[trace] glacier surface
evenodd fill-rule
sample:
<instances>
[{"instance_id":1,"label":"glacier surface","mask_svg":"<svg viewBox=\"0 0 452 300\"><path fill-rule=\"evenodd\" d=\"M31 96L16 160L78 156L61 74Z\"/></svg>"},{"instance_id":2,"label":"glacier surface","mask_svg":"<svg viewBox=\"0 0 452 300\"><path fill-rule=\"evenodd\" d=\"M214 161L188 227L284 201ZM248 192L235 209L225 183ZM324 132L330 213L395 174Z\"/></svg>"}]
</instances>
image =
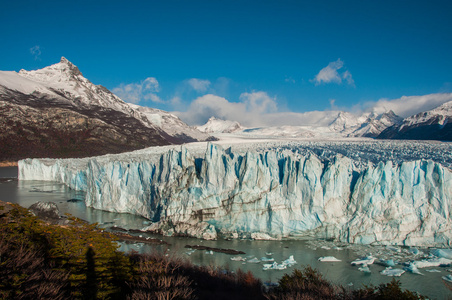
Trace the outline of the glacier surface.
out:
<instances>
[{"instance_id":1,"label":"glacier surface","mask_svg":"<svg viewBox=\"0 0 452 300\"><path fill-rule=\"evenodd\" d=\"M19 162L19 180L47 180L65 183L73 189L86 191L86 205L98 209L142 215L153 222L145 229L168 235L178 234L210 239L221 237L236 238L267 237L271 239L315 237L333 239L347 243L446 246L452 246L452 175L449 166L448 149L435 160L425 160L423 155L435 158L432 154L451 146L419 143L413 145L385 143L338 143L286 142L237 145L225 149L218 144L197 143L179 147L171 146L151 148L126 154L77 159L27 159ZM415 160L407 160L407 155Z\"/></svg>"}]
</instances>

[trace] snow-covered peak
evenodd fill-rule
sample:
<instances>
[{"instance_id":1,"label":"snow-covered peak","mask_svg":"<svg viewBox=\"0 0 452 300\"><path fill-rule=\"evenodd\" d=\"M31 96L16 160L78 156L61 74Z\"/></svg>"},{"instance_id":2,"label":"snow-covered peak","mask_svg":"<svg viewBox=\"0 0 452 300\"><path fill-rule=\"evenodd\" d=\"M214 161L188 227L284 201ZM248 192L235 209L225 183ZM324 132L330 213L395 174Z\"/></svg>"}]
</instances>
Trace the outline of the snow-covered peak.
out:
<instances>
[{"instance_id":1,"label":"snow-covered peak","mask_svg":"<svg viewBox=\"0 0 452 300\"><path fill-rule=\"evenodd\" d=\"M235 121L223 120L213 117L211 117L207 122L206 124L197 127L201 132L210 133L230 133L243 130L243 128L239 122Z\"/></svg>"},{"instance_id":2,"label":"snow-covered peak","mask_svg":"<svg viewBox=\"0 0 452 300\"><path fill-rule=\"evenodd\" d=\"M437 123L440 125L444 125L447 121L448 118L452 117L452 100L443 104L438 107L431 110L414 115L405 119L403 126L411 126L416 124L427 123Z\"/></svg>"},{"instance_id":3,"label":"snow-covered peak","mask_svg":"<svg viewBox=\"0 0 452 300\"><path fill-rule=\"evenodd\" d=\"M42 69L27 71L23 69L19 71L19 74L24 77L36 81L46 83L57 83L68 82L76 80L83 81L87 81L83 76L79 69L73 64L64 57L62 57L59 63L57 63Z\"/></svg>"},{"instance_id":4,"label":"snow-covered peak","mask_svg":"<svg viewBox=\"0 0 452 300\"><path fill-rule=\"evenodd\" d=\"M23 69L18 72L0 72L0 86L3 86L3 90L8 90L17 91L27 95L38 93L44 95L48 95L55 101L75 106L75 107L85 109L90 109L94 107L99 107L121 111L129 115L133 115L132 109L123 101L104 87L99 85L95 85L85 78L77 67L62 56L60 62L41 69L29 71Z\"/></svg>"},{"instance_id":5,"label":"snow-covered peak","mask_svg":"<svg viewBox=\"0 0 452 300\"><path fill-rule=\"evenodd\" d=\"M134 110L144 115L150 123L166 131L170 135L176 137L181 137L185 136L189 139L199 140L200 141L207 140L211 137L207 134L202 132L195 128L189 126L178 118L177 116L168 112L153 108L140 106L135 104L128 103L129 106Z\"/></svg>"},{"instance_id":6,"label":"snow-covered peak","mask_svg":"<svg viewBox=\"0 0 452 300\"><path fill-rule=\"evenodd\" d=\"M337 116L329 126L329 127L332 131L339 132L343 131L349 128L357 125L358 121L356 116L351 113L347 112L340 111Z\"/></svg>"}]
</instances>

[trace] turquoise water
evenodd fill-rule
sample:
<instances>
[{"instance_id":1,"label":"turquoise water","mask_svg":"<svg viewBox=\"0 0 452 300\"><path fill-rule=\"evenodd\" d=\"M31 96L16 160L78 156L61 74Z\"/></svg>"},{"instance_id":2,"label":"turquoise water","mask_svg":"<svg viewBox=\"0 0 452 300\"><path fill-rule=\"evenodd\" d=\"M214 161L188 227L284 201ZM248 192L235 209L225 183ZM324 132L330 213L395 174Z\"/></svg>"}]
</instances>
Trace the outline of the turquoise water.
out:
<instances>
[{"instance_id":1,"label":"turquoise water","mask_svg":"<svg viewBox=\"0 0 452 300\"><path fill-rule=\"evenodd\" d=\"M371 284L376 285L389 282L393 278L379 274L386 267L376 264L370 265L371 274L360 272L357 267L350 264L353 260L371 253L375 256L381 258L395 258L403 261L409 258L407 249L388 249L384 247L377 247L342 244L320 240L310 241L272 241L228 240L207 241L190 238L168 237L149 235L166 241L172 245L128 244L121 244L121 251L127 251L134 250L142 253L154 251L159 251L168 255L189 260L196 264L215 266L231 270L241 269L245 271L251 271L256 276L265 281L275 282L286 273L291 273L293 269L309 265L319 270L330 281L352 288L360 287ZM56 203L62 213L68 212L75 216L91 222L97 222L103 227L117 226L130 229L135 228L143 228L149 224L146 219L128 214L111 213L88 208L83 204L84 193L74 191L61 184L41 181L17 181L17 168L0 168L0 200L12 202L27 207L38 201L52 201ZM452 267L436 267L427 269L435 270L440 272L431 272L421 269L422 275L407 273L395 278L401 281L403 288L419 292L427 296L438 299L447 299L452 296L452 292L445 285L441 277L452 273ZM218 248L226 248L244 251L247 254L241 255L247 261L233 261L231 255L196 250L192 252L184 246L198 244ZM289 258L292 254L297 264L284 270L263 270L263 263L252 263L248 261L254 258L272 258L279 263ZM335 256L341 262L321 262L317 259L324 256ZM429 249L419 249L427 253Z\"/></svg>"}]
</instances>

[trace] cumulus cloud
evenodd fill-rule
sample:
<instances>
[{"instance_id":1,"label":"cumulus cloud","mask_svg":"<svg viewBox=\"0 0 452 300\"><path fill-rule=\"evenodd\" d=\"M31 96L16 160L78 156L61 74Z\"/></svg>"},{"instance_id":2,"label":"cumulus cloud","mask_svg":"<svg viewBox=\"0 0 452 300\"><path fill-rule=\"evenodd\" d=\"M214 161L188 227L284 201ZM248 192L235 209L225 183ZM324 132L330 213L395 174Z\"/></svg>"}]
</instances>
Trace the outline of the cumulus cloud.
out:
<instances>
[{"instance_id":1,"label":"cumulus cloud","mask_svg":"<svg viewBox=\"0 0 452 300\"><path fill-rule=\"evenodd\" d=\"M341 59L336 60L338 61L331 62L325 67L319 71L319 72L311 82L315 83L316 86L321 84L325 84L332 83L341 84L344 80L348 84L354 86L354 81L350 72L346 70L341 73L337 72L345 66Z\"/></svg>"},{"instance_id":2,"label":"cumulus cloud","mask_svg":"<svg viewBox=\"0 0 452 300\"><path fill-rule=\"evenodd\" d=\"M362 105L355 107L359 110L370 111L380 114L391 110L398 115L405 118L421 112L433 109L439 106L448 101L452 101L452 93L438 93L434 94L431 94L419 96L404 96L400 98L391 100L385 99L381 99L375 102L367 102Z\"/></svg>"},{"instance_id":3,"label":"cumulus cloud","mask_svg":"<svg viewBox=\"0 0 452 300\"><path fill-rule=\"evenodd\" d=\"M194 78L192 78L188 80L188 83L195 91L200 92L206 92L211 83L209 80L205 80Z\"/></svg>"},{"instance_id":4,"label":"cumulus cloud","mask_svg":"<svg viewBox=\"0 0 452 300\"><path fill-rule=\"evenodd\" d=\"M254 92L252 93L242 93L239 98L241 102L229 102L226 98L218 96L212 94L208 94L198 98L191 103L187 111L183 112L174 112L180 117L189 124L194 124L198 125L203 124L211 117L214 116L221 119L230 120L235 120L246 126L263 126L266 124L264 116L269 113L274 112L277 110L276 100L264 92Z\"/></svg>"},{"instance_id":5,"label":"cumulus cloud","mask_svg":"<svg viewBox=\"0 0 452 300\"><path fill-rule=\"evenodd\" d=\"M149 77L144 80L138 83L122 84L117 87L112 89L112 92L125 101L132 103L137 104L141 101L151 101L155 103L165 103L157 94L160 90L159 84L156 78L152 77Z\"/></svg>"},{"instance_id":6,"label":"cumulus cloud","mask_svg":"<svg viewBox=\"0 0 452 300\"><path fill-rule=\"evenodd\" d=\"M209 118L213 116L220 119L237 121L246 127L277 126L289 125L296 126L326 126L334 120L338 112L330 110L326 111L314 111L302 113L288 112L280 112L278 109L276 98L270 97L266 92L258 91L260 92L242 93L239 98L240 102L229 102L226 98L211 94L208 94L198 98L191 103L187 111L183 112L173 112L189 125L200 125L206 123Z\"/></svg>"},{"instance_id":7,"label":"cumulus cloud","mask_svg":"<svg viewBox=\"0 0 452 300\"><path fill-rule=\"evenodd\" d=\"M39 45L35 45L35 46L29 49L30 53L33 55L35 60L39 60L40 58L41 53L42 53L41 49Z\"/></svg>"}]
</instances>

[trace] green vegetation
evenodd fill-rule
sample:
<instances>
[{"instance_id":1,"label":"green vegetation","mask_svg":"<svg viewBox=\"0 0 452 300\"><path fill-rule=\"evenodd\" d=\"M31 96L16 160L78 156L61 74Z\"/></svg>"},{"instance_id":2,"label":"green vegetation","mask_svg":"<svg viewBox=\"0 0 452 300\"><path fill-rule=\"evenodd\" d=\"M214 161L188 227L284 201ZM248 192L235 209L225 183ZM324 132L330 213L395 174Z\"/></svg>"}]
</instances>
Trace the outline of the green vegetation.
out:
<instances>
[{"instance_id":1,"label":"green vegetation","mask_svg":"<svg viewBox=\"0 0 452 300\"><path fill-rule=\"evenodd\" d=\"M319 272L309 267L302 270L295 270L281 279L277 288L264 291L263 284L249 272L232 272L218 268L195 266L185 261L169 258L156 254L142 255L135 253L124 254L118 251L114 235L104 231L95 224L88 224L72 217L70 226L48 225L32 215L28 210L13 204L7 212L3 206L0 210L0 299L217 299L361 299L424 299L411 292L401 290L399 282L394 280L389 284L352 291L332 284L325 280Z\"/></svg>"}]
</instances>

